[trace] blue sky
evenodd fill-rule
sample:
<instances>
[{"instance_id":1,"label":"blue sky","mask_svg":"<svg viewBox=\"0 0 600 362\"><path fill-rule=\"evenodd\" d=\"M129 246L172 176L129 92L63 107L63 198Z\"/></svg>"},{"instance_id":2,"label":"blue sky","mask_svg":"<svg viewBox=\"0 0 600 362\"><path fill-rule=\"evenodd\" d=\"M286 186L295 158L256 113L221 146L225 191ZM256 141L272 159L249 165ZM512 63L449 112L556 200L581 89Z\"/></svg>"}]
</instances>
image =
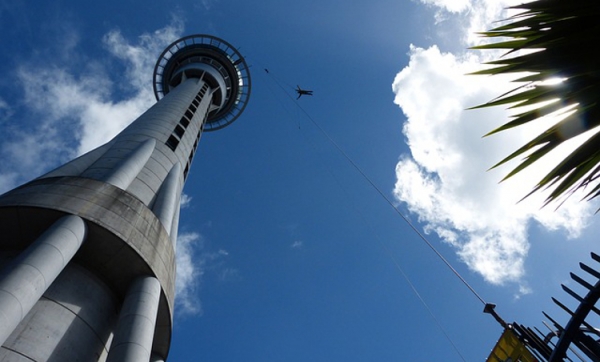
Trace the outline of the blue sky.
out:
<instances>
[{"instance_id":1,"label":"blue sky","mask_svg":"<svg viewBox=\"0 0 600 362\"><path fill-rule=\"evenodd\" d=\"M180 222L177 311L170 361L431 361L479 361L486 358L502 330L483 310L483 305L448 269L332 144L329 136L464 277L484 300L498 304L498 311L506 320L541 327L542 310L553 311L550 296L563 296L559 290L579 261L587 261L598 226L593 215L595 206L571 199L556 212L553 206L542 209L539 196L517 204L537 180L534 172L498 185L511 166L490 173L485 170L539 130L539 126L484 139L480 137L507 119L505 110L464 111L508 90L508 80L466 76L492 55L465 50L480 41L474 34L507 15L501 11L508 1L477 0L263 1L214 0L192 1L104 1L91 4L69 0L46 2L0 0L0 36L4 49L0 56L0 192L5 191L107 141L154 102L151 86L152 67L164 46L181 35L204 33L218 36L238 47L251 67L253 86L249 104L243 115L228 128L204 135L185 188L186 200ZM314 90L314 96L295 101L292 88L297 85Z\"/></svg>"}]
</instances>

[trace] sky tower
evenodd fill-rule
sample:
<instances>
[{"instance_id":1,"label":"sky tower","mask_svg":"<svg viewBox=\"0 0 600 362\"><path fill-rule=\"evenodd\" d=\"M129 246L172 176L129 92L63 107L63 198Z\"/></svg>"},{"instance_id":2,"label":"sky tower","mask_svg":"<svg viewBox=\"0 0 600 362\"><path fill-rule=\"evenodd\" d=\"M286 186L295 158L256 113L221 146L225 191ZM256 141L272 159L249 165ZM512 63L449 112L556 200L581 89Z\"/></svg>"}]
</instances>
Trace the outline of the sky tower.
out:
<instances>
[{"instance_id":1,"label":"sky tower","mask_svg":"<svg viewBox=\"0 0 600 362\"><path fill-rule=\"evenodd\" d=\"M202 133L223 128L237 119L247 105L252 81L245 60L235 48L225 41L209 35L193 35L184 37L170 44L159 57L154 70L153 87L158 102L107 143L40 177L0 196L0 357L1 361L165 361L170 346L173 315L175 276L175 254L181 193Z\"/></svg>"}]
</instances>

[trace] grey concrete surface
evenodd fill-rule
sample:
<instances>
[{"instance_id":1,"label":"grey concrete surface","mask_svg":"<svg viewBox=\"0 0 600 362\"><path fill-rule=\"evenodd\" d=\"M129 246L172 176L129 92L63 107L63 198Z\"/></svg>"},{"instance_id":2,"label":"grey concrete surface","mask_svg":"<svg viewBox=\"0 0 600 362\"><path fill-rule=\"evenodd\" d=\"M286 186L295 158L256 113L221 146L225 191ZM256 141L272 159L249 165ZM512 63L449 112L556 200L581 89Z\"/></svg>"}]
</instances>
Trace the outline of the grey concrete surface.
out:
<instances>
[{"instance_id":1,"label":"grey concrete surface","mask_svg":"<svg viewBox=\"0 0 600 362\"><path fill-rule=\"evenodd\" d=\"M105 283L81 266L70 263L57 278L9 337L0 349L0 361L19 361L25 356L27 361L63 362L68 361L91 362L101 362L105 361L112 338L112 332L116 324L120 301Z\"/></svg>"},{"instance_id":2,"label":"grey concrete surface","mask_svg":"<svg viewBox=\"0 0 600 362\"><path fill-rule=\"evenodd\" d=\"M69 215L60 219L53 225L4 269L0 277L0 345L4 343L9 336L44 293L75 254L86 237L87 227L84 221L79 216Z\"/></svg>"},{"instance_id":3,"label":"grey concrete surface","mask_svg":"<svg viewBox=\"0 0 600 362\"><path fill-rule=\"evenodd\" d=\"M167 231L171 232L171 228L173 220L176 215L176 209L179 208L179 196L181 188L180 183L181 172L182 172L180 164L178 163L173 166L161 188L157 196L152 209Z\"/></svg>"},{"instance_id":4,"label":"grey concrete surface","mask_svg":"<svg viewBox=\"0 0 600 362\"><path fill-rule=\"evenodd\" d=\"M136 278L127 294L122 308L112 344L109 351L107 362L134 362L149 361L152 353L152 344L155 326L161 289L159 281L155 277L146 276Z\"/></svg>"}]
</instances>

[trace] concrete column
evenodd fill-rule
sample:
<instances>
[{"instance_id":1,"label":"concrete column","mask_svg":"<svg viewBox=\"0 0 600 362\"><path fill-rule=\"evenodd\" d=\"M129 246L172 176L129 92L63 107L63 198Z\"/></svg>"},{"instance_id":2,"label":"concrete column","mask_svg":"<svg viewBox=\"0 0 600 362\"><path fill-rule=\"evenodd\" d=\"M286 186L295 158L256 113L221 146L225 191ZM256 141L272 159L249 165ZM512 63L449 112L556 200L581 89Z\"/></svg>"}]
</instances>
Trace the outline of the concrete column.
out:
<instances>
[{"instance_id":1,"label":"concrete column","mask_svg":"<svg viewBox=\"0 0 600 362\"><path fill-rule=\"evenodd\" d=\"M151 156L156 144L155 139L147 139L134 150L113 169L111 173L101 180L125 190L137 176Z\"/></svg>"},{"instance_id":2,"label":"concrete column","mask_svg":"<svg viewBox=\"0 0 600 362\"><path fill-rule=\"evenodd\" d=\"M172 227L171 225L170 237L173 247L173 251L175 254L177 246L178 228L180 215L180 211L181 207L180 202L179 202L176 208L176 213L173 220Z\"/></svg>"},{"instance_id":3,"label":"concrete column","mask_svg":"<svg viewBox=\"0 0 600 362\"><path fill-rule=\"evenodd\" d=\"M85 222L79 216L69 215L63 217L57 221L32 244L5 268L0 274L0 345L4 344L8 337L69 262L81 245L86 236L87 230Z\"/></svg>"},{"instance_id":4,"label":"concrete column","mask_svg":"<svg viewBox=\"0 0 600 362\"><path fill-rule=\"evenodd\" d=\"M133 283L128 291L119 316L119 320L109 352L107 362L138 362L150 360L153 339L157 315L161 290L160 283L155 277L147 276L137 278Z\"/></svg>"},{"instance_id":5,"label":"concrete column","mask_svg":"<svg viewBox=\"0 0 600 362\"><path fill-rule=\"evenodd\" d=\"M180 185L179 181L182 174L180 163L176 163L171 169L161 187L154 204L152 210L168 232L171 232L172 223L175 216L178 205L178 197L180 189Z\"/></svg>"},{"instance_id":6,"label":"concrete column","mask_svg":"<svg viewBox=\"0 0 600 362\"><path fill-rule=\"evenodd\" d=\"M65 164L39 177L38 179L54 177L71 176L78 176L101 157L110 147L113 142L109 142Z\"/></svg>"}]
</instances>

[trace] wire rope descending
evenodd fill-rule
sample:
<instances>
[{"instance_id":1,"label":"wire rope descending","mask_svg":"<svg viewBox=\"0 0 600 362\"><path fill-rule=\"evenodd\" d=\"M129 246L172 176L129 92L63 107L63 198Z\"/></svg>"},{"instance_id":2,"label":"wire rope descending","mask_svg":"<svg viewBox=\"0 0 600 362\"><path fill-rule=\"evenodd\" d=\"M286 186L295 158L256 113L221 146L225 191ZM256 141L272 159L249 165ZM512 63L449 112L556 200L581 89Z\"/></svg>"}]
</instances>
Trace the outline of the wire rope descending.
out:
<instances>
[{"instance_id":1,"label":"wire rope descending","mask_svg":"<svg viewBox=\"0 0 600 362\"><path fill-rule=\"evenodd\" d=\"M275 83L297 106L311 122L343 156L353 167L368 183L394 210L419 237L443 262L453 273L471 292L480 302L487 306L488 305L483 299L465 279L460 274L427 239L400 211L388 197L383 192L332 138L327 133L294 98L286 90L277 77L265 68L266 74L273 79ZM353 204L354 208L365 224L371 231L374 235L376 240L391 260L396 268L417 298L427 311L436 325L460 358L466 362L465 358L432 310L417 289L387 246L381 239L375 229L373 228L359 208ZM338 185L350 200L349 194L342 185L336 176L330 169L330 173ZM291 116L291 114L286 106L281 104L285 111ZM293 91L293 87L286 83ZM270 86L269 90L274 93ZM313 149L317 148L312 144Z\"/></svg>"},{"instance_id":2,"label":"wire rope descending","mask_svg":"<svg viewBox=\"0 0 600 362\"><path fill-rule=\"evenodd\" d=\"M359 166L333 139L310 115L285 89L271 72L267 72L275 82L286 94L318 130L336 149L364 179L404 221L417 235L436 255L451 271L469 290L482 304L486 305L487 303L450 263L417 228L398 208Z\"/></svg>"}]
</instances>

